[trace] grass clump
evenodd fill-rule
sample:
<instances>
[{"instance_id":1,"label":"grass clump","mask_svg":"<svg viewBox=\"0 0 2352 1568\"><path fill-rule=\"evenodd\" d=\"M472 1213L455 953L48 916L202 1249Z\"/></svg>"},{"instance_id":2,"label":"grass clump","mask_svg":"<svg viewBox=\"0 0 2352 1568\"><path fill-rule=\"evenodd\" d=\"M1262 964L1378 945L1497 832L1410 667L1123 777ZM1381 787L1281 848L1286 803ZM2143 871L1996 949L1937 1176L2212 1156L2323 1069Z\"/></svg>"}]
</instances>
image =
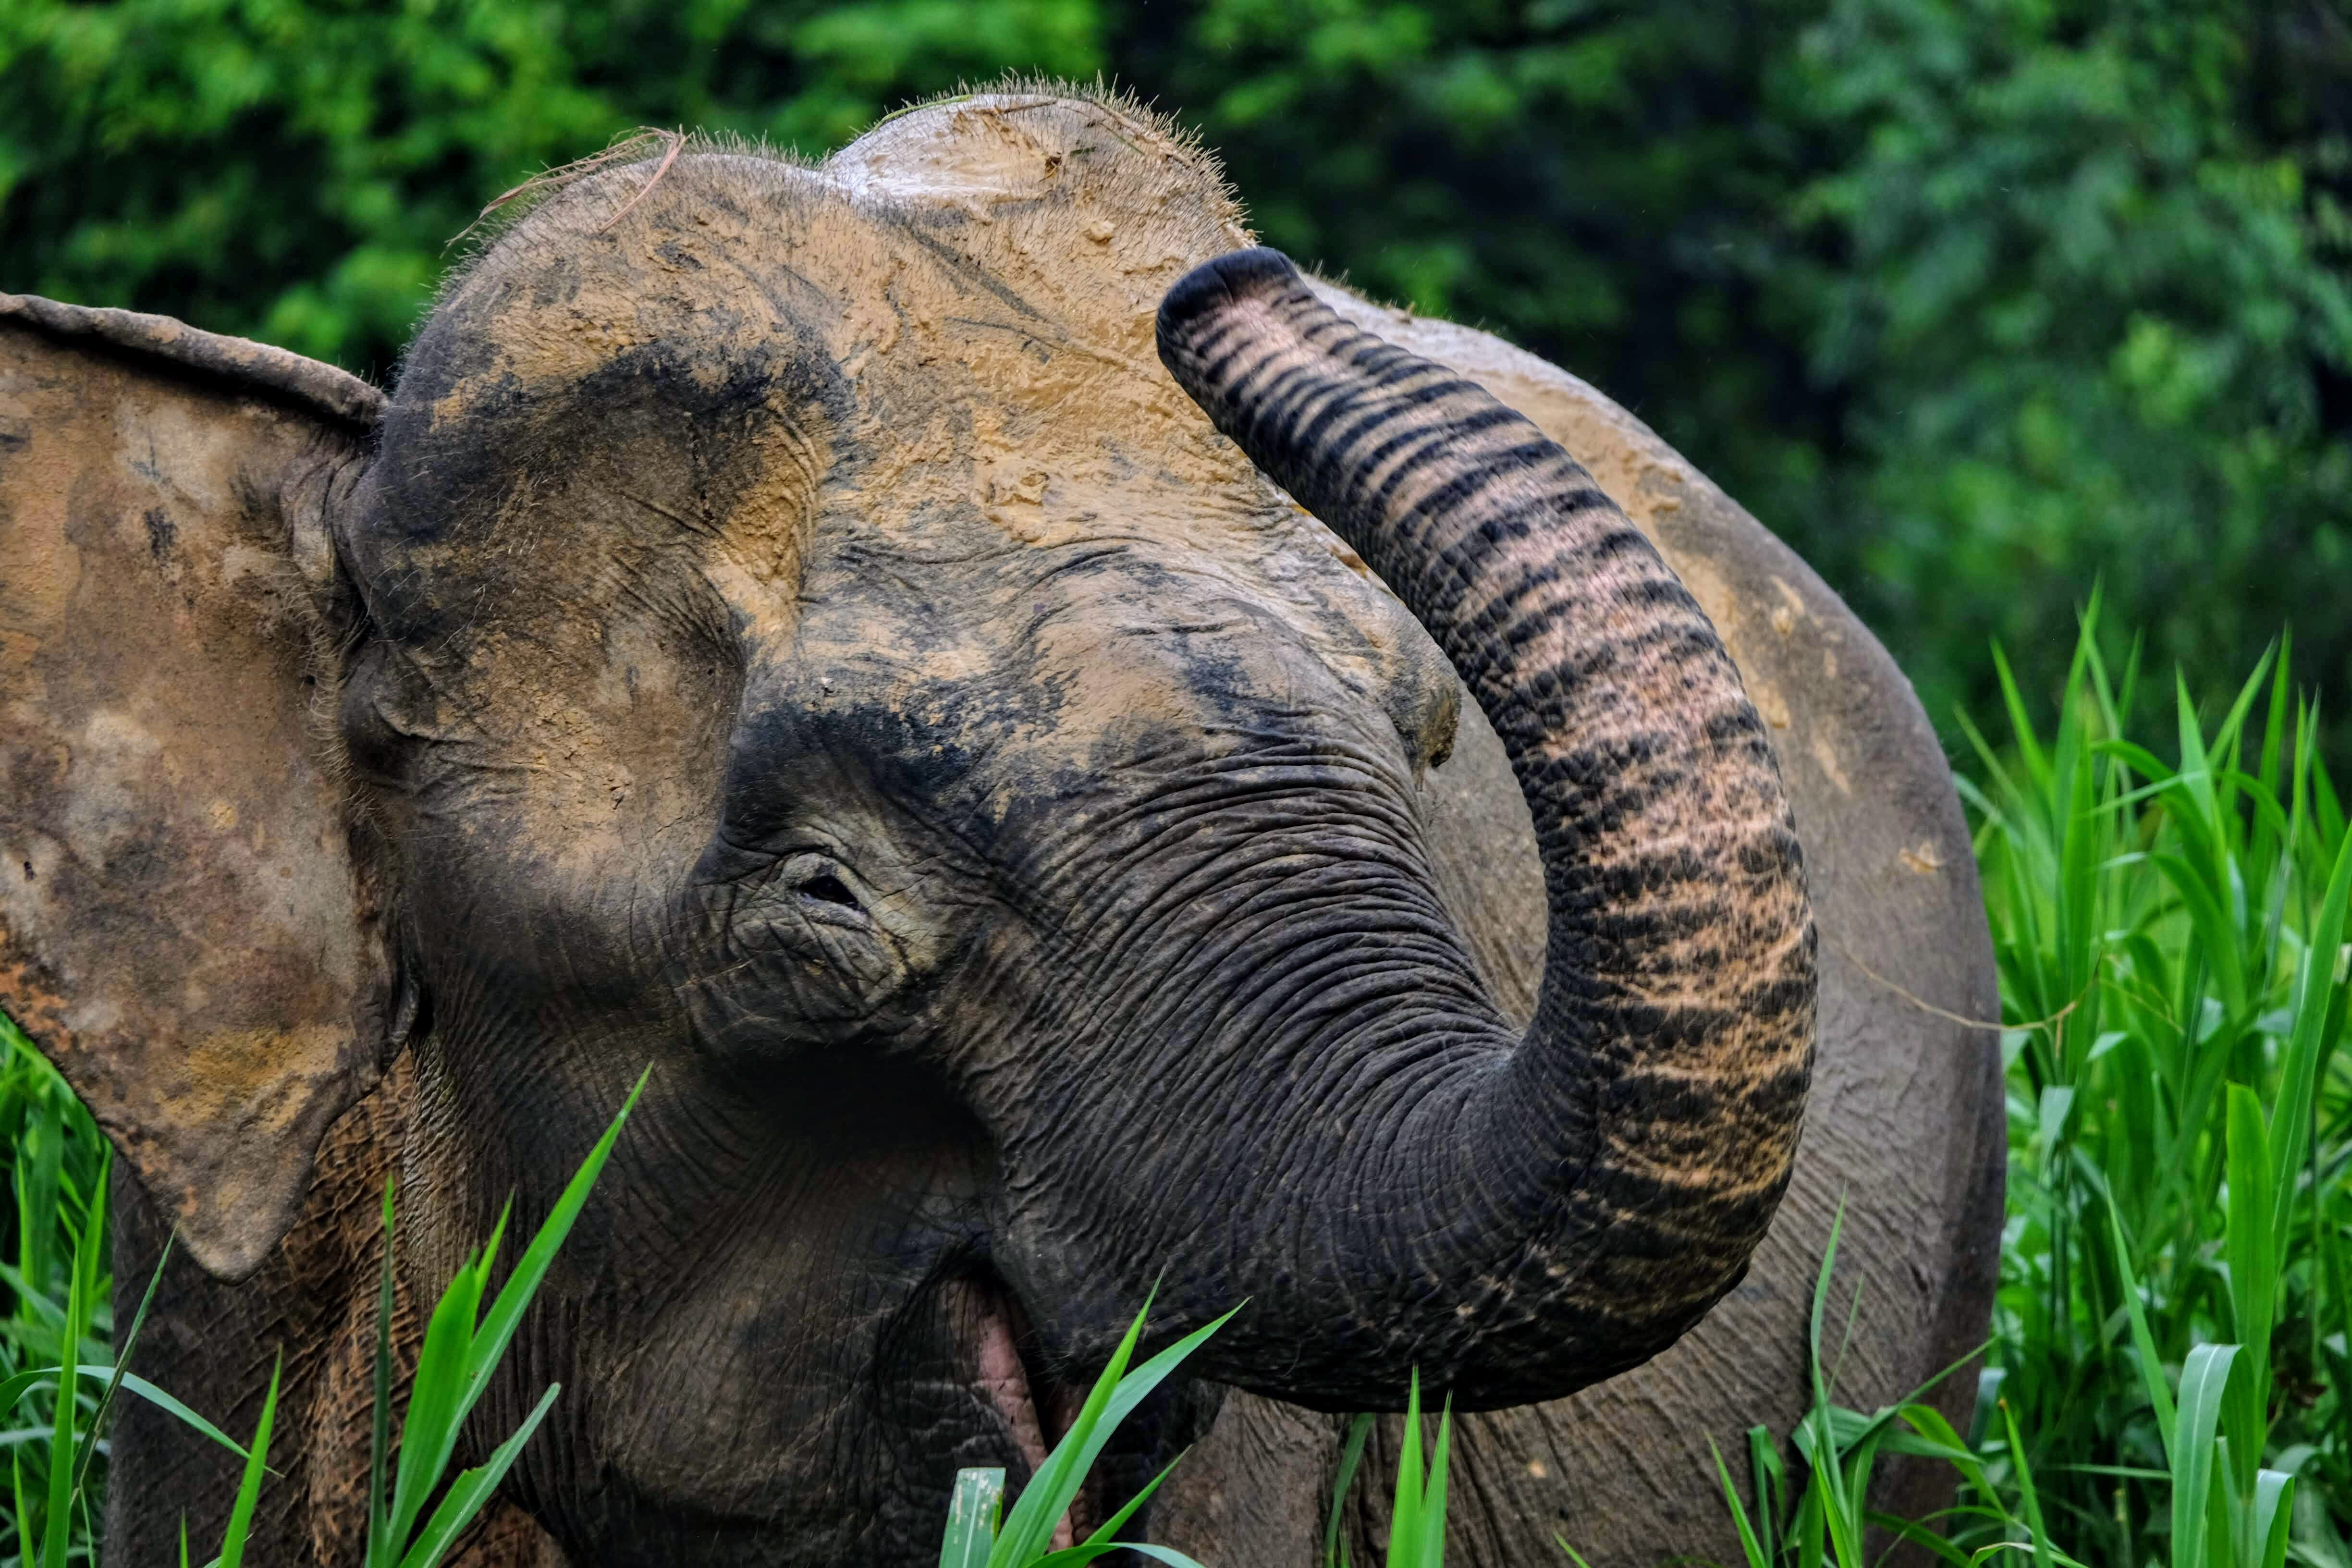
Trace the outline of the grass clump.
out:
<instances>
[{"instance_id":1,"label":"grass clump","mask_svg":"<svg viewBox=\"0 0 2352 1568\"><path fill-rule=\"evenodd\" d=\"M16 1262L0 1266L11 1312L0 1324L0 1409L29 1423L0 1433L10 1453L11 1484L0 1558L45 1568L95 1562L107 1414L120 1393L147 1399L246 1461L222 1542L208 1568L240 1568L266 1480L283 1361L274 1369L250 1447L241 1446L171 1394L126 1370L173 1244L169 1239L117 1354L110 1351L107 1223L110 1152L65 1085L10 1022L0 1016L0 1118L16 1206ZM641 1079L481 1315L507 1217L440 1296L426 1330L395 1456L391 1442L394 1194L388 1183L383 1202L383 1262L378 1310L367 1568L435 1568L483 1509L561 1391L551 1384L524 1422L483 1464L446 1481L462 1424L484 1392L530 1300L583 1205L644 1086ZM181 1568L193 1560L183 1527Z\"/></svg>"},{"instance_id":2,"label":"grass clump","mask_svg":"<svg viewBox=\"0 0 2352 1568\"><path fill-rule=\"evenodd\" d=\"M481 1310L512 1207L502 1213L489 1240L460 1267L431 1313L410 1388L396 1455L392 1444L395 1211L394 1186L388 1179L383 1203L383 1260L379 1289L365 1564L370 1568L436 1568L480 1513L562 1392L551 1384L518 1428L479 1466L447 1478L463 1423L487 1390L525 1310L573 1225L644 1088L647 1070L570 1182L483 1314ZM274 1372L222 1548L210 1568L240 1568L261 1481L278 1390ZM424 1506L439 1497L429 1516ZM184 1531L183 1568L188 1562Z\"/></svg>"},{"instance_id":3,"label":"grass clump","mask_svg":"<svg viewBox=\"0 0 2352 1568\"><path fill-rule=\"evenodd\" d=\"M1980 823L1977 842L2004 997L2011 1145L2009 1218L1979 1437L1982 1506L2032 1507L2080 1559L2101 1563L2257 1562L2288 1547L2316 1568L2352 1568L2352 1261L2347 1261L2346 1169L2352 1164L2352 1077L2341 1058L2352 872L2344 811L2323 762L2316 704L2295 690L2284 642L2226 700L2203 710L2178 679L2158 705L2163 740L2134 731L2141 699L2137 652L2115 670L2101 654L2095 597L2050 730L2040 731L2004 662L2007 746L1969 731L1983 781L1961 785Z\"/></svg>"},{"instance_id":4,"label":"grass clump","mask_svg":"<svg viewBox=\"0 0 2352 1568\"><path fill-rule=\"evenodd\" d=\"M2346 1346L2351 1325L2352 1071L2343 1060L2352 862L2343 808L2323 762L2316 704L2295 689L2284 641L2226 700L2201 706L2177 679L2160 704L2160 739L2136 727L2146 701L2136 649L2116 668L2102 654L2095 595L2046 729L1997 652L2008 731L1999 744L1964 724L1979 776L1965 779L2001 985L2011 1158L2000 1281L1972 1433L1960 1434L1918 1397L1867 1415L1834 1404L1820 1292L1813 1302L1813 1403L1785 1447L1761 1426L1748 1433L1748 1496L1717 1456L1748 1568L1863 1568L1886 1542L1906 1540L1959 1568L2012 1553L2042 1567L2352 1568L2352 1363ZM1890 1454L1951 1465L1960 1480L1956 1508L1934 1521L1894 1520L1867 1507L1873 1468Z\"/></svg>"}]
</instances>

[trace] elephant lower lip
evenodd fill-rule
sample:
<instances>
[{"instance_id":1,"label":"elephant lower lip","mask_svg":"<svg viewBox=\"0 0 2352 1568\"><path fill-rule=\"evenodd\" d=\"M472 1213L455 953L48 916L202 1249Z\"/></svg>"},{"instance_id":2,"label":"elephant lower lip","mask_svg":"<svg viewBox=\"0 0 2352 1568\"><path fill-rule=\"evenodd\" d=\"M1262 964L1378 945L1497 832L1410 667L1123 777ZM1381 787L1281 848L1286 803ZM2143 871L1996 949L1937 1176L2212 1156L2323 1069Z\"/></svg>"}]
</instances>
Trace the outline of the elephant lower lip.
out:
<instances>
[{"instance_id":1,"label":"elephant lower lip","mask_svg":"<svg viewBox=\"0 0 2352 1568\"><path fill-rule=\"evenodd\" d=\"M1045 1463L1052 1447L1066 1434L1083 1404L1084 1391L1063 1384L1024 1352L1024 1345L1034 1345L1034 1331L1015 1295L999 1279L972 1280L966 1288L970 1347L976 1365L975 1386L999 1415L1020 1458L1033 1477ZM1062 1551L1083 1539L1090 1528L1090 1486L1084 1486L1054 1531L1052 1548Z\"/></svg>"}]
</instances>

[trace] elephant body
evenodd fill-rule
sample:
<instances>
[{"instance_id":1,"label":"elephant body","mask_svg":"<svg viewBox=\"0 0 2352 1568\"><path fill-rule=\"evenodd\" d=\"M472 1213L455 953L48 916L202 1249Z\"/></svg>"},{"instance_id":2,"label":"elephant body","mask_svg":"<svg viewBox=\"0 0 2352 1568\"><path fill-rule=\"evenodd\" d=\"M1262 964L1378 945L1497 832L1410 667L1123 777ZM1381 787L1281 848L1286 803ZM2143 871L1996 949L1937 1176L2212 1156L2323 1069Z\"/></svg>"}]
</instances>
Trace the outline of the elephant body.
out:
<instances>
[{"instance_id":1,"label":"elephant body","mask_svg":"<svg viewBox=\"0 0 2352 1568\"><path fill-rule=\"evenodd\" d=\"M1246 258L1247 234L1211 162L1131 106L1020 90L898 115L817 168L673 144L555 181L446 289L391 399L322 366L148 318L0 298L0 1000L61 1066L129 1161L115 1274L142 1280L173 1222L183 1235L137 1366L234 1430L250 1426L273 1353L289 1356L265 1560L358 1561L383 1181L400 1180L402 1331L515 1193L519 1221L541 1214L643 1065L648 1097L478 1419L494 1437L554 1378L567 1390L464 1563L919 1560L958 1463L1027 1468L1156 1275L1159 1342L1251 1296L1188 1386L1146 1409L1080 1508L1096 1518L1187 1441L1151 1535L1224 1568L1314 1558L1344 1409L1399 1407L1406 1368L1463 1394L1453 1541L1463 1563L1551 1562L1554 1531L1609 1568L1733 1549L1706 1444L1790 1423L1808 1397L1804 1320L1832 1215L1843 1208L1836 1292L1863 1303L1837 1394L1864 1407L1901 1397L1976 1348L1990 1306L2003 1153L1990 959L1967 836L1935 736L1883 649L1804 564L1637 422L1579 381L1483 333L1386 310ZM142 1562L226 1512L228 1458L140 1406L117 1432L107 1552ZM1640 820L1683 849L1581 885L1575 866ZM1484 633L1407 545L1422 537L1492 594ZM1380 1539L1391 1427L1349 1517L1360 1562ZM1686 1087L1644 1089L1643 1028L1678 1042ZM1666 693L1654 715L1574 706L1578 685ZM1402 470L1502 454L1418 502ZM1896 1471L1895 1506L1932 1507L1933 1478ZM1400 464L1412 420L1452 432ZM1555 1037L1586 1067L1538 1071Z\"/></svg>"}]
</instances>

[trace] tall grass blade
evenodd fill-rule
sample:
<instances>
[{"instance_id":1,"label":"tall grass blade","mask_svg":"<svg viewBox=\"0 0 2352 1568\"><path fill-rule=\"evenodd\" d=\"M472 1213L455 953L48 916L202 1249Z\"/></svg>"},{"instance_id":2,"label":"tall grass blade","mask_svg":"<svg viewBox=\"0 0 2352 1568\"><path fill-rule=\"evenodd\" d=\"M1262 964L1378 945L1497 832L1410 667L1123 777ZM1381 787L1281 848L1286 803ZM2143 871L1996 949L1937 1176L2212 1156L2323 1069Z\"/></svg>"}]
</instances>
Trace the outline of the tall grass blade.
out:
<instances>
[{"instance_id":1,"label":"tall grass blade","mask_svg":"<svg viewBox=\"0 0 2352 1568\"><path fill-rule=\"evenodd\" d=\"M401 1561L400 1568L436 1568L461 1531L483 1508L546 1415L562 1389L561 1384L551 1384L515 1432L500 1444L485 1465L460 1473Z\"/></svg>"},{"instance_id":2,"label":"tall grass blade","mask_svg":"<svg viewBox=\"0 0 2352 1568\"><path fill-rule=\"evenodd\" d=\"M1408 1402L1401 1440L1399 1463L1390 1524L1390 1541L1385 1561L1388 1568L1415 1568L1417 1553L1423 1539L1422 1510L1424 1497L1422 1444L1422 1428L1417 1369L1410 1376Z\"/></svg>"},{"instance_id":3,"label":"tall grass blade","mask_svg":"<svg viewBox=\"0 0 2352 1568\"><path fill-rule=\"evenodd\" d=\"M2121 1278L2136 1360L2143 1388L2156 1414L2159 1441L2168 1457L2175 1431L2175 1407L2173 1396L2151 1334L2121 1220L2111 1197L2106 1205L2116 1267Z\"/></svg>"},{"instance_id":4,"label":"tall grass blade","mask_svg":"<svg viewBox=\"0 0 2352 1568\"><path fill-rule=\"evenodd\" d=\"M219 1568L239 1568L245 1554L264 1474L278 1394L283 1356L274 1364L271 1379L227 1524L218 1561Z\"/></svg>"},{"instance_id":5,"label":"tall grass blade","mask_svg":"<svg viewBox=\"0 0 2352 1568\"><path fill-rule=\"evenodd\" d=\"M1070 1428L1030 1480L1005 1521L989 1558L991 1568L1024 1568L1043 1552L1104 1447L1120 1424L1187 1358L1241 1309L1236 1308L1184 1337L1129 1373L1127 1369L1150 1309L1147 1300L1094 1385Z\"/></svg>"},{"instance_id":6,"label":"tall grass blade","mask_svg":"<svg viewBox=\"0 0 2352 1568\"><path fill-rule=\"evenodd\" d=\"M1738 1534L1747 1568L1771 1568L1770 1560L1757 1529L1738 1495L1719 1449L1710 1434L1708 1444L1727 1507L1732 1517Z\"/></svg>"},{"instance_id":7,"label":"tall grass blade","mask_svg":"<svg viewBox=\"0 0 2352 1568\"><path fill-rule=\"evenodd\" d=\"M2245 1084L2231 1083L2227 1089L2226 1127L2228 1187L2224 1251L2230 1265L2229 1287L2237 1337L2247 1361L2244 1386L2258 1405L2267 1398L2270 1380L2269 1353L2281 1262L2272 1226L2274 1208L2269 1134L2259 1099ZM2233 1424L2229 1432L2247 1468L2241 1479L2249 1485L2260 1457L2262 1435L2241 1424Z\"/></svg>"},{"instance_id":8,"label":"tall grass blade","mask_svg":"<svg viewBox=\"0 0 2352 1568\"><path fill-rule=\"evenodd\" d=\"M1116 1551L1140 1550L1137 1543L1122 1542L1117 1539L1185 1456L1180 1453L1090 1535L1087 1542L1038 1559L1034 1568L1074 1568ZM1188 1563L1192 1561L1179 1553L1174 1555Z\"/></svg>"},{"instance_id":9,"label":"tall grass blade","mask_svg":"<svg viewBox=\"0 0 2352 1568\"><path fill-rule=\"evenodd\" d=\"M2293 1201L2305 1154L2320 1057L2327 1039L2331 1013L2341 1018L2336 1005L2345 982L2337 975L2352 892L2352 836L2347 836L2338 850L2299 963L2290 1009L2293 1022L2282 1064L2279 1089L2272 1121L2275 1137L2275 1211L2273 1226L2274 1249L2283 1257L2293 1225Z\"/></svg>"},{"instance_id":10,"label":"tall grass blade","mask_svg":"<svg viewBox=\"0 0 2352 1568\"><path fill-rule=\"evenodd\" d=\"M391 1436L393 1377L391 1335L396 1300L394 1267L396 1239L394 1178L387 1176L382 1203L381 1244L382 1249L373 1373L373 1408L369 1482L369 1521L366 1560L370 1565L391 1563L395 1549L391 1535L388 1484Z\"/></svg>"},{"instance_id":11,"label":"tall grass blade","mask_svg":"<svg viewBox=\"0 0 2352 1568\"><path fill-rule=\"evenodd\" d=\"M175 1225L167 1235L156 1265L130 1326L116 1347L114 1367L89 1425L93 1437L104 1429L126 1375L128 1364L137 1346L176 1242L177 1228ZM77 1464L74 1485L78 1493L84 1488L91 1463L98 1451L95 1440L86 1446Z\"/></svg>"},{"instance_id":12,"label":"tall grass blade","mask_svg":"<svg viewBox=\"0 0 2352 1568\"><path fill-rule=\"evenodd\" d=\"M2290 1540L2295 1479L2291 1474L2265 1468L2258 1472L2252 1510L2252 1528L2248 1538L2257 1550L2250 1568L2283 1568Z\"/></svg>"},{"instance_id":13,"label":"tall grass blade","mask_svg":"<svg viewBox=\"0 0 2352 1568\"><path fill-rule=\"evenodd\" d=\"M1421 1511L1421 1535L1413 1563L1415 1568L1441 1568L1444 1563L1450 1458L1451 1400L1450 1394L1442 1405L1440 1424L1428 1470L1428 1478Z\"/></svg>"},{"instance_id":14,"label":"tall grass blade","mask_svg":"<svg viewBox=\"0 0 2352 1568\"><path fill-rule=\"evenodd\" d=\"M520 1323L522 1314L582 1210L628 1118L642 1095L653 1069L648 1066L636 1080L617 1114L562 1193L496 1298L473 1341L467 1363L467 1380L461 1402L461 1415L477 1403Z\"/></svg>"},{"instance_id":15,"label":"tall grass blade","mask_svg":"<svg viewBox=\"0 0 2352 1568\"><path fill-rule=\"evenodd\" d=\"M436 1484L453 1452L465 1411L460 1400L467 1371L466 1359L484 1281L480 1255L469 1256L436 1304L429 1321L410 1389L393 1497L390 1540L395 1545L409 1540L431 1489Z\"/></svg>"},{"instance_id":16,"label":"tall grass blade","mask_svg":"<svg viewBox=\"0 0 2352 1568\"><path fill-rule=\"evenodd\" d=\"M959 1470L952 1489L939 1568L984 1568L996 1537L1006 1473L1000 1468L970 1468Z\"/></svg>"},{"instance_id":17,"label":"tall grass blade","mask_svg":"<svg viewBox=\"0 0 2352 1568\"><path fill-rule=\"evenodd\" d=\"M93 1304L96 1244L90 1225L86 1224L70 1264L68 1304L59 1342L63 1365L59 1368L53 1431L48 1454L48 1489L44 1516L41 1561L45 1568L64 1568L71 1535L73 1483L78 1454L76 1432L81 1352ZM102 1164L99 1188L101 1204L106 1175ZM23 1531L26 1521L20 1518L18 1530Z\"/></svg>"},{"instance_id":18,"label":"tall grass blade","mask_svg":"<svg viewBox=\"0 0 2352 1568\"><path fill-rule=\"evenodd\" d=\"M1374 1415L1360 1413L1352 1418L1339 1457L1327 1515L1322 1560L1324 1568L1341 1568L1340 1531L1342 1527L1344 1503L1359 1470L1367 1443L1376 1422Z\"/></svg>"},{"instance_id":19,"label":"tall grass blade","mask_svg":"<svg viewBox=\"0 0 2352 1568\"><path fill-rule=\"evenodd\" d=\"M2208 1518L2224 1399L2240 1346L2206 1344L2192 1348L2183 1367L2177 1426L2170 1448L2173 1483L2172 1513L2172 1568L2205 1568L2210 1551Z\"/></svg>"}]
</instances>

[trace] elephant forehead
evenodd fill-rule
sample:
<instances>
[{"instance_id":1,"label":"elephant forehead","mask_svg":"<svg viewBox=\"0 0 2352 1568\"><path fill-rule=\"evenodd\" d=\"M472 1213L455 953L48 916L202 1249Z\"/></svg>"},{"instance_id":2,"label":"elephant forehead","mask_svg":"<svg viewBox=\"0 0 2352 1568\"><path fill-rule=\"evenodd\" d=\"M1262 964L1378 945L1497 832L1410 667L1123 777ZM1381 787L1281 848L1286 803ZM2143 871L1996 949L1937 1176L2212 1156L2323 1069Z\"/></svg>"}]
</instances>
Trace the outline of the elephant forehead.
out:
<instances>
[{"instance_id":1,"label":"elephant forehead","mask_svg":"<svg viewBox=\"0 0 2352 1568\"><path fill-rule=\"evenodd\" d=\"M1452 701L1454 679L1427 634L1379 586L1320 541L1321 526L1286 507L1229 510L1207 504L1180 531L1146 517L1063 541L1017 542L975 521L970 549L921 557L894 554L854 530L820 534L795 619L772 640L752 705L851 712L879 723L855 729L886 752L969 762L972 807L1001 825L1034 802L1100 786L1123 775L1234 754L1299 724L1351 755L1391 749L1396 714ZM928 788L942 776L916 765Z\"/></svg>"},{"instance_id":2,"label":"elephant forehead","mask_svg":"<svg viewBox=\"0 0 2352 1568\"><path fill-rule=\"evenodd\" d=\"M936 353L938 337L995 332L995 342L961 345L975 357L1017 358L1040 347L1074 350L1054 380L1084 379L1075 361L1162 384L1151 342L1151 316L1167 286L1197 262L1251 241L1215 162L1168 122L1108 94L1018 91L963 96L896 115L817 168L698 139L645 142L534 182L542 199L463 268L437 307L402 383L405 402L427 395L439 418L463 420L478 398L505 395L510 385L589 377L615 358L658 340L698 337L719 360L728 339L756 339L791 324L820 326L845 365L893 351L906 327L934 329L919 350ZM436 335L454 340L449 363L424 351Z\"/></svg>"},{"instance_id":3,"label":"elephant forehead","mask_svg":"<svg viewBox=\"0 0 2352 1568\"><path fill-rule=\"evenodd\" d=\"M1156 362L1151 315L1169 275L1244 236L1211 166L1097 102L1034 98L941 106L896 120L820 170L759 156L686 150L595 173L567 186L516 225L449 289L415 346L389 416L357 558L387 631L492 694L525 690L501 672L554 659L635 704L663 668L694 663L693 635L789 647L813 603L856 596L867 647L933 651L898 668L902 688L1041 658L1113 714L1143 700L1108 672L1151 663L1134 638L1231 620L1201 605L1222 595L1379 684L1401 638L1370 585L1328 531L1285 501L1208 423ZM819 583L807 579L812 550L853 568ZM1068 575L1072 559L1149 569ZM567 749L593 726L566 721Z\"/></svg>"},{"instance_id":4,"label":"elephant forehead","mask_svg":"<svg viewBox=\"0 0 2352 1568\"><path fill-rule=\"evenodd\" d=\"M1069 319L1116 321L1150 317L1168 287L1192 266L1255 241L1213 157L1180 129L1126 96L1065 89L1026 90L1017 88L949 98L892 116L826 161L822 171L861 201L886 206L936 229L948 247L1014 282L1024 294L1055 300Z\"/></svg>"},{"instance_id":5,"label":"elephant forehead","mask_svg":"<svg viewBox=\"0 0 2352 1568\"><path fill-rule=\"evenodd\" d=\"M708 154L601 173L559 192L473 261L446 290L412 349L392 412L391 437L457 440L529 410L554 406L571 412L614 391L615 375L658 374L682 400L708 399L741 382L747 366L809 354L819 343L839 357L890 331L886 271L870 224L810 171L770 159Z\"/></svg>"},{"instance_id":6,"label":"elephant forehead","mask_svg":"<svg viewBox=\"0 0 2352 1568\"><path fill-rule=\"evenodd\" d=\"M1159 471L1195 485L1247 472L1157 364L1151 315L1166 280L1192 253L1161 245L1151 266L1124 264L1088 239L1066 200L1027 213L1019 244L956 205L753 156L692 153L603 173L564 190L490 248L447 292L413 347L384 433L399 473L453 476L419 497L404 524L417 533L437 533L522 477L568 466L634 404L653 401L706 421L671 433L724 459L762 409L834 444L862 425L879 477L898 489L935 478L943 466L982 468L979 504L1031 500L1049 471L1023 462L1051 447L1065 460L1091 458L1103 478Z\"/></svg>"}]
</instances>

